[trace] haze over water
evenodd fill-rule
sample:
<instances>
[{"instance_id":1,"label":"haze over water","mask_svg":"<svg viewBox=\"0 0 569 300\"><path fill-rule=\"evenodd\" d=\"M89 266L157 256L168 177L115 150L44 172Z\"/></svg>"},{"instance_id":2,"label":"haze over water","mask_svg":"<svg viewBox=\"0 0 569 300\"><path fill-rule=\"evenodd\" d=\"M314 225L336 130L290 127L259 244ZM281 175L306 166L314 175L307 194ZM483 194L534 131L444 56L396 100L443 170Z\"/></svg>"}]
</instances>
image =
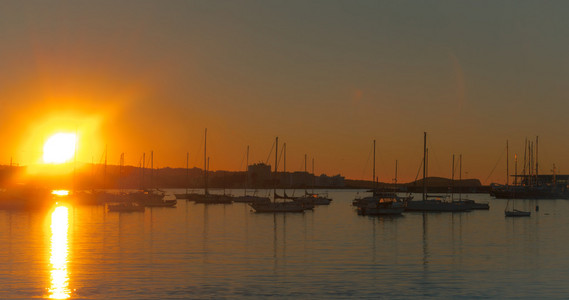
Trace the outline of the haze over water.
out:
<instances>
[{"instance_id":1,"label":"haze over water","mask_svg":"<svg viewBox=\"0 0 569 300\"><path fill-rule=\"evenodd\" d=\"M333 203L301 214L254 214L246 204L212 205L197 204L180 200L177 208L147 208L144 213L108 213L103 206L83 206L32 212L0 211L0 239L3 245L0 249L0 298L44 298L65 295L72 299L265 298L374 298L383 297L391 299L426 298L494 298L527 299L564 298L568 294L569 244L565 243L569 230L569 203L565 200L516 200L515 207L532 210L531 218L504 218L505 200L495 200L486 195L469 195L470 199L490 201L491 210L465 213L404 213L402 217L359 217L351 206L356 190L330 191ZM54 227L52 221L54 214L60 214L58 224ZM538 212L533 211L536 204L541 208Z\"/></svg>"}]
</instances>

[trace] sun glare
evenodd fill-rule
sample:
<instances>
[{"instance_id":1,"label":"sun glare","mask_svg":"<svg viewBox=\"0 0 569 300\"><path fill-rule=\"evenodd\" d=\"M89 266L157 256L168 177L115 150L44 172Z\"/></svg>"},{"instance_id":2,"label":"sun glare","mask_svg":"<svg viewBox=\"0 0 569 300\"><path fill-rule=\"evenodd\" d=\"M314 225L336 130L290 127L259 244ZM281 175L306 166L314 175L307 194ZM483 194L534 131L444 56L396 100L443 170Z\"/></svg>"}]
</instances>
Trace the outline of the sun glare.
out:
<instances>
[{"instance_id":1,"label":"sun glare","mask_svg":"<svg viewBox=\"0 0 569 300\"><path fill-rule=\"evenodd\" d=\"M77 139L75 133L58 133L51 136L45 143L43 149L43 159L45 163L56 164L64 163L70 161L73 157L75 153L76 143Z\"/></svg>"},{"instance_id":2,"label":"sun glare","mask_svg":"<svg viewBox=\"0 0 569 300\"><path fill-rule=\"evenodd\" d=\"M59 205L51 215L51 255L50 259L51 269L51 286L49 289L49 299L66 299L70 297L69 278L67 269L68 257L68 231L69 227L68 218L69 213L67 207Z\"/></svg>"},{"instance_id":3,"label":"sun glare","mask_svg":"<svg viewBox=\"0 0 569 300\"><path fill-rule=\"evenodd\" d=\"M69 191L67 190L52 190L52 195L59 196L67 196L69 195Z\"/></svg>"}]
</instances>

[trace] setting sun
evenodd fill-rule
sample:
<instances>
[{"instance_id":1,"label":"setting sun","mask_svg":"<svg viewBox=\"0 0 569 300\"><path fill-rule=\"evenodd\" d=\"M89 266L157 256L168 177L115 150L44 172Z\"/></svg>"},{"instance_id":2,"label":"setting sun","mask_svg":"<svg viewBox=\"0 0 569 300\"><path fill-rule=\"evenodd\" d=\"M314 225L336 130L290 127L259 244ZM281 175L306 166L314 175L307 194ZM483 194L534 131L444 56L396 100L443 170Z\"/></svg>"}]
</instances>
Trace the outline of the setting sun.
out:
<instances>
[{"instance_id":1,"label":"setting sun","mask_svg":"<svg viewBox=\"0 0 569 300\"><path fill-rule=\"evenodd\" d=\"M58 133L51 136L45 143L43 149L43 161L46 163L57 164L64 163L72 159L75 153L76 143L77 138L75 134L71 133Z\"/></svg>"}]
</instances>

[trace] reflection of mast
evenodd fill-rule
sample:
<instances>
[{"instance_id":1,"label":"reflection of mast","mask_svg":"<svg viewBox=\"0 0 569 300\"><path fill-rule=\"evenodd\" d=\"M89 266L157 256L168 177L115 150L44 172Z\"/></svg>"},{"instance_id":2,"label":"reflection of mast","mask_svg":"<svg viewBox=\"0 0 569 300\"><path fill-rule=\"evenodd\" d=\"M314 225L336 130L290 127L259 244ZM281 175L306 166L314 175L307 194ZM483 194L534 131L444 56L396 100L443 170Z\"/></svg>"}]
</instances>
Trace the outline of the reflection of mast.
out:
<instances>
[{"instance_id":1,"label":"reflection of mast","mask_svg":"<svg viewBox=\"0 0 569 300\"><path fill-rule=\"evenodd\" d=\"M425 270L425 272L429 262L428 259L429 255L428 248L428 244L427 237L428 239L427 220L427 214L423 212L423 220L422 218L423 224L423 236L422 234L423 240L423 265Z\"/></svg>"}]
</instances>

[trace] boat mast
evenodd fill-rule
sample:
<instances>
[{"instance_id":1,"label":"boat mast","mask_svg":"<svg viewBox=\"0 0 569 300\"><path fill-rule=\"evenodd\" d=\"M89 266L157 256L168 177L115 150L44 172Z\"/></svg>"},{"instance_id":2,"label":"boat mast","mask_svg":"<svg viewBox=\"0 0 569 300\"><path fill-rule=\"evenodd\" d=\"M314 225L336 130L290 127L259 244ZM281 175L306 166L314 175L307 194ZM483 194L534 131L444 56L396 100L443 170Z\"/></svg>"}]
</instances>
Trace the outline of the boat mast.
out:
<instances>
[{"instance_id":1,"label":"boat mast","mask_svg":"<svg viewBox=\"0 0 569 300\"><path fill-rule=\"evenodd\" d=\"M424 147L423 166L423 193L422 197L424 202L426 199L426 155L427 151L426 146L427 133L425 132L424 132Z\"/></svg>"},{"instance_id":2,"label":"boat mast","mask_svg":"<svg viewBox=\"0 0 569 300\"><path fill-rule=\"evenodd\" d=\"M455 156L453 153L452 158L452 164L451 181L451 202L455 201L454 200L454 177L455 165L454 167L455 161Z\"/></svg>"},{"instance_id":3,"label":"boat mast","mask_svg":"<svg viewBox=\"0 0 569 300\"><path fill-rule=\"evenodd\" d=\"M151 151L151 188L155 188L154 176L153 161L153 151Z\"/></svg>"},{"instance_id":4,"label":"boat mast","mask_svg":"<svg viewBox=\"0 0 569 300\"><path fill-rule=\"evenodd\" d=\"M249 176L248 168L249 154L249 145L247 146L246 159L246 176L245 183L244 196L247 196L248 178Z\"/></svg>"},{"instance_id":5,"label":"boat mast","mask_svg":"<svg viewBox=\"0 0 569 300\"><path fill-rule=\"evenodd\" d=\"M462 184L461 179L462 169L462 154L460 154L459 157L459 188L458 186L459 192L459 202L461 202Z\"/></svg>"},{"instance_id":6,"label":"boat mast","mask_svg":"<svg viewBox=\"0 0 569 300\"><path fill-rule=\"evenodd\" d=\"M274 176L273 183L274 189L274 193L273 202L276 202L276 188L277 172L278 154L278 137L276 137L275 144L275 163Z\"/></svg>"},{"instance_id":7,"label":"boat mast","mask_svg":"<svg viewBox=\"0 0 569 300\"><path fill-rule=\"evenodd\" d=\"M316 184L316 178L314 168L314 156L312 159L312 167L313 181L312 190L312 194L314 194L314 188Z\"/></svg>"},{"instance_id":8,"label":"boat mast","mask_svg":"<svg viewBox=\"0 0 569 300\"><path fill-rule=\"evenodd\" d=\"M208 193L208 189L207 170L207 151L206 153L207 147L207 128L205 129L204 140L204 194L207 195Z\"/></svg>"},{"instance_id":9,"label":"boat mast","mask_svg":"<svg viewBox=\"0 0 569 300\"><path fill-rule=\"evenodd\" d=\"M142 167L141 172L142 173L141 188L143 191L145 188L144 180L145 170L145 153L143 153L141 167Z\"/></svg>"},{"instance_id":10,"label":"boat mast","mask_svg":"<svg viewBox=\"0 0 569 300\"><path fill-rule=\"evenodd\" d=\"M526 175L527 156L527 149L528 147L527 142L527 138L525 139L524 148L524 156L523 173L523 182L526 186L528 183Z\"/></svg>"},{"instance_id":11,"label":"boat mast","mask_svg":"<svg viewBox=\"0 0 569 300\"><path fill-rule=\"evenodd\" d=\"M538 185L539 184L538 179L538 147L538 136L536 136L536 140L535 161L535 169L536 185Z\"/></svg>"},{"instance_id":12,"label":"boat mast","mask_svg":"<svg viewBox=\"0 0 569 300\"><path fill-rule=\"evenodd\" d=\"M108 148L106 144L105 149L105 158L104 165L103 184L103 188L105 189L107 188L106 181L107 165L107 152Z\"/></svg>"},{"instance_id":13,"label":"boat mast","mask_svg":"<svg viewBox=\"0 0 569 300\"><path fill-rule=\"evenodd\" d=\"M206 172L208 172L210 167L210 157L207 157L207 163Z\"/></svg>"},{"instance_id":14,"label":"boat mast","mask_svg":"<svg viewBox=\"0 0 569 300\"><path fill-rule=\"evenodd\" d=\"M514 154L515 162L515 171L514 182L514 186L518 185L517 184L517 161L518 163L517 158L517 154Z\"/></svg>"},{"instance_id":15,"label":"boat mast","mask_svg":"<svg viewBox=\"0 0 569 300\"><path fill-rule=\"evenodd\" d=\"M186 161L187 159L186 166L186 197L188 193L189 177L189 152L187 152Z\"/></svg>"},{"instance_id":16,"label":"boat mast","mask_svg":"<svg viewBox=\"0 0 569 300\"><path fill-rule=\"evenodd\" d=\"M397 175L398 167L398 162L396 159L395 164L395 175L394 182L396 186L397 184L397 177L398 173ZM397 186L396 187L397 189Z\"/></svg>"},{"instance_id":17,"label":"boat mast","mask_svg":"<svg viewBox=\"0 0 569 300\"><path fill-rule=\"evenodd\" d=\"M533 142L530 141L529 144L529 172L530 186L532 186L534 184L533 179Z\"/></svg>"},{"instance_id":18,"label":"boat mast","mask_svg":"<svg viewBox=\"0 0 569 300\"><path fill-rule=\"evenodd\" d=\"M307 154L305 154L304 157L304 171L306 175L308 174L307 171ZM306 185L305 187L305 195L308 194L307 191Z\"/></svg>"},{"instance_id":19,"label":"boat mast","mask_svg":"<svg viewBox=\"0 0 569 300\"><path fill-rule=\"evenodd\" d=\"M283 169L283 177L284 181L283 188L283 193L286 200L287 195L286 194L286 188L288 185L288 180L286 172L286 141L283 145L284 156Z\"/></svg>"},{"instance_id":20,"label":"boat mast","mask_svg":"<svg viewBox=\"0 0 569 300\"><path fill-rule=\"evenodd\" d=\"M124 182L122 174L123 173L124 161L124 152L122 152L120 157L119 172L119 177L120 181L119 186L121 190L124 188Z\"/></svg>"},{"instance_id":21,"label":"boat mast","mask_svg":"<svg viewBox=\"0 0 569 300\"><path fill-rule=\"evenodd\" d=\"M507 156L506 161L506 186L510 185L509 184L509 150L508 141L507 139L506 146L506 152Z\"/></svg>"},{"instance_id":22,"label":"boat mast","mask_svg":"<svg viewBox=\"0 0 569 300\"><path fill-rule=\"evenodd\" d=\"M375 157L376 145L376 141L374 138L373 143L373 178L373 186L374 194L375 194L377 187L377 183L375 175L375 164L376 166Z\"/></svg>"}]
</instances>

